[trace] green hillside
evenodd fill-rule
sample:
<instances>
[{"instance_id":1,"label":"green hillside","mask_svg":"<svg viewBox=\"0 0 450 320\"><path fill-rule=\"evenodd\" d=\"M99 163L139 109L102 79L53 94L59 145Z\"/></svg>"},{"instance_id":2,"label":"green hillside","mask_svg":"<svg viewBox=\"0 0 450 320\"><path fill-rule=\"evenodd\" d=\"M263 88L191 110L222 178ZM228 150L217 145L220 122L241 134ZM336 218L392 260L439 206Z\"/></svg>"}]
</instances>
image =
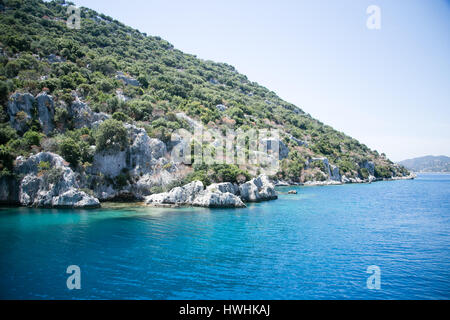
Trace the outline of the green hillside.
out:
<instances>
[{"instance_id":1,"label":"green hillside","mask_svg":"<svg viewBox=\"0 0 450 320\"><path fill-rule=\"evenodd\" d=\"M28 92L35 96L45 90L63 105L72 104L75 93L95 111L110 114L116 121L112 125L122 122L132 122L146 130L149 135L167 143L173 131L187 125L174 115L181 111L211 127L221 129L231 125L244 128L276 128L282 131L282 140L290 150L288 158L283 160L278 177L289 181L301 182L327 179L327 171L322 162L309 160L325 157L339 169L339 173L349 178L367 179L371 170L366 163L373 163L375 177L380 179L409 175L408 171L356 140L318 121L294 105L282 100L273 92L248 79L228 64L198 59L195 55L183 53L161 38L144 34L102 14L82 7L81 30L69 29L65 24L68 3L63 1L44 2L37 0L9 0L0 2L0 102L2 106L0 117L1 170L3 175L11 174L15 157L45 150L50 143L57 144L57 151L75 168L88 165L93 160L88 148L96 143L99 148L99 133L90 128L76 129L64 108L55 106L55 129L45 134L37 119L28 119L23 130L15 130L9 124L7 105L11 95L16 92ZM224 173L219 180L232 180L236 177ZM201 175L208 171L204 168L195 168Z\"/></svg>"}]
</instances>

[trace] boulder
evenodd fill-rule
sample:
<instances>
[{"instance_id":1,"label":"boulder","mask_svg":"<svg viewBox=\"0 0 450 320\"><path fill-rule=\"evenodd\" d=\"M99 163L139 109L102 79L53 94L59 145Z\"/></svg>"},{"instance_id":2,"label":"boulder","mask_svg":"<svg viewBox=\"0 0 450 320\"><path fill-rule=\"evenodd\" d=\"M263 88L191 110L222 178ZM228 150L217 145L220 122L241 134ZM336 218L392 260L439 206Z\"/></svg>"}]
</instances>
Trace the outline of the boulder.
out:
<instances>
[{"instance_id":1,"label":"boulder","mask_svg":"<svg viewBox=\"0 0 450 320\"><path fill-rule=\"evenodd\" d=\"M245 207L244 201L251 202L256 202L273 200L278 198L273 185L267 176L262 175L238 187L237 185L229 183L224 183L214 184L204 189L202 181L195 181L182 187L175 188L168 192L164 193L156 194L146 197L145 203L154 206L193 206L215 208L241 208Z\"/></svg>"},{"instance_id":2,"label":"boulder","mask_svg":"<svg viewBox=\"0 0 450 320\"><path fill-rule=\"evenodd\" d=\"M290 190L288 193L288 194L293 195L295 195L299 193L295 190Z\"/></svg>"},{"instance_id":3,"label":"boulder","mask_svg":"<svg viewBox=\"0 0 450 320\"><path fill-rule=\"evenodd\" d=\"M16 162L15 173L20 176L25 176L20 183L19 192L19 201L21 205L33 207L66 208L93 208L100 207L99 200L79 190L75 174L61 157L55 154L43 152L26 159L23 157L17 157ZM47 163L47 168L42 168L43 163Z\"/></svg>"},{"instance_id":4,"label":"boulder","mask_svg":"<svg viewBox=\"0 0 450 320\"><path fill-rule=\"evenodd\" d=\"M209 190L205 190L207 191L202 192L195 198L193 202L193 206L213 208L242 208L246 207L246 206L239 197L233 194L228 192L224 193L220 192L213 192Z\"/></svg>"},{"instance_id":5,"label":"boulder","mask_svg":"<svg viewBox=\"0 0 450 320\"><path fill-rule=\"evenodd\" d=\"M211 192L232 193L230 194L237 195L238 195L239 191L239 187L237 184L233 184L228 182L229 183L219 183L213 184L207 187L207 190Z\"/></svg>"},{"instance_id":6,"label":"boulder","mask_svg":"<svg viewBox=\"0 0 450 320\"><path fill-rule=\"evenodd\" d=\"M224 105L222 104L220 104L216 106L216 109L221 112L225 112L228 108Z\"/></svg>"},{"instance_id":7,"label":"boulder","mask_svg":"<svg viewBox=\"0 0 450 320\"><path fill-rule=\"evenodd\" d=\"M146 204L161 205L192 205L197 195L204 190L203 182L198 181L194 181L182 187L177 187L166 193L156 194L150 196L146 198Z\"/></svg>"},{"instance_id":8,"label":"boulder","mask_svg":"<svg viewBox=\"0 0 450 320\"><path fill-rule=\"evenodd\" d=\"M239 186L239 191L241 199L245 202L258 202L265 201L274 200L278 198L274 185L271 183L269 178L265 175L262 175L254 179Z\"/></svg>"}]
</instances>

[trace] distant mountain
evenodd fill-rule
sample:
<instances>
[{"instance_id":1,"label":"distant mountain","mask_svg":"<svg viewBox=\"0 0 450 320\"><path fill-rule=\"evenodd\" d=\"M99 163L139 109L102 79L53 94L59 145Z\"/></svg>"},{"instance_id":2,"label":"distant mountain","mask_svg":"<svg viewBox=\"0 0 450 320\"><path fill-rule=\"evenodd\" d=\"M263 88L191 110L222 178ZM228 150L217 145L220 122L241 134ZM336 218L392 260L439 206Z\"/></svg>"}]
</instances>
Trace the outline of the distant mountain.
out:
<instances>
[{"instance_id":1,"label":"distant mountain","mask_svg":"<svg viewBox=\"0 0 450 320\"><path fill-rule=\"evenodd\" d=\"M407 160L398 163L406 167L406 168L415 172L450 172L450 157L444 156L426 156Z\"/></svg>"}]
</instances>

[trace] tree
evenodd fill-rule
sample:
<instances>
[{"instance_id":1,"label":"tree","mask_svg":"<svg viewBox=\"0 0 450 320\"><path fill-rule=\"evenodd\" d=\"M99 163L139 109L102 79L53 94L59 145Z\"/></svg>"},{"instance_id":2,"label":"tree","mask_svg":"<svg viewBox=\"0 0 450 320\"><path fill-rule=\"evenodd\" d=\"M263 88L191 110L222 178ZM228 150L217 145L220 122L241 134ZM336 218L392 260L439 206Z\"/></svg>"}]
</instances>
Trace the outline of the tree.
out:
<instances>
[{"instance_id":1,"label":"tree","mask_svg":"<svg viewBox=\"0 0 450 320\"><path fill-rule=\"evenodd\" d=\"M127 115L122 112L115 112L112 117L114 119L121 122L129 122L131 120Z\"/></svg>"},{"instance_id":2,"label":"tree","mask_svg":"<svg viewBox=\"0 0 450 320\"><path fill-rule=\"evenodd\" d=\"M61 143L59 149L60 147L60 153L62 157L74 167L76 167L78 164L81 157L81 153L80 146L75 140L69 137L70 138L65 138Z\"/></svg>"},{"instance_id":3,"label":"tree","mask_svg":"<svg viewBox=\"0 0 450 320\"><path fill-rule=\"evenodd\" d=\"M3 105L5 105L8 100L9 90L7 83L3 81L0 81L0 106Z\"/></svg>"},{"instance_id":4,"label":"tree","mask_svg":"<svg viewBox=\"0 0 450 320\"><path fill-rule=\"evenodd\" d=\"M28 146L39 146L42 138L42 134L41 133L30 130L25 133L23 137L26 142Z\"/></svg>"},{"instance_id":5,"label":"tree","mask_svg":"<svg viewBox=\"0 0 450 320\"><path fill-rule=\"evenodd\" d=\"M9 141L17 138L17 134L15 130L9 126L7 125L2 125L0 128L0 145L6 144Z\"/></svg>"},{"instance_id":6,"label":"tree","mask_svg":"<svg viewBox=\"0 0 450 320\"><path fill-rule=\"evenodd\" d=\"M128 145L128 136L127 131L123 123L117 120L113 119L108 119L102 123L99 127L95 137L97 150L102 151L112 150L116 151L125 149Z\"/></svg>"}]
</instances>

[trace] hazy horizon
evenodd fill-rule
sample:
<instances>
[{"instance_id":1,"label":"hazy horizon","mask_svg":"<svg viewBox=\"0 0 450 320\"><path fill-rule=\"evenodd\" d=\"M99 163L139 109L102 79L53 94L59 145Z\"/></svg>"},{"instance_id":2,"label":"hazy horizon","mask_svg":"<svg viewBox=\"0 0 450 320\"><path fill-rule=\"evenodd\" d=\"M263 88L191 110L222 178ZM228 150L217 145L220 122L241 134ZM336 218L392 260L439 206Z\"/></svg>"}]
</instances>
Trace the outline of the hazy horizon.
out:
<instances>
[{"instance_id":1,"label":"hazy horizon","mask_svg":"<svg viewBox=\"0 0 450 320\"><path fill-rule=\"evenodd\" d=\"M294 104L324 123L353 137L397 162L427 155L450 154L450 132L448 122L450 117L448 79L450 72L450 18L450 2L443 0L427 3L416 0L391 2L387 1L316 1L312 3L304 1L257 1L217 3L205 0L188 2L176 1L157 1L111 2L104 0L76 0L74 4L96 10L150 35L160 36L185 53L195 54L202 59L228 63L249 78L275 92L283 99ZM365 26L369 15L365 12L369 5L377 5L381 10L381 30L370 30Z\"/></svg>"}]
</instances>

